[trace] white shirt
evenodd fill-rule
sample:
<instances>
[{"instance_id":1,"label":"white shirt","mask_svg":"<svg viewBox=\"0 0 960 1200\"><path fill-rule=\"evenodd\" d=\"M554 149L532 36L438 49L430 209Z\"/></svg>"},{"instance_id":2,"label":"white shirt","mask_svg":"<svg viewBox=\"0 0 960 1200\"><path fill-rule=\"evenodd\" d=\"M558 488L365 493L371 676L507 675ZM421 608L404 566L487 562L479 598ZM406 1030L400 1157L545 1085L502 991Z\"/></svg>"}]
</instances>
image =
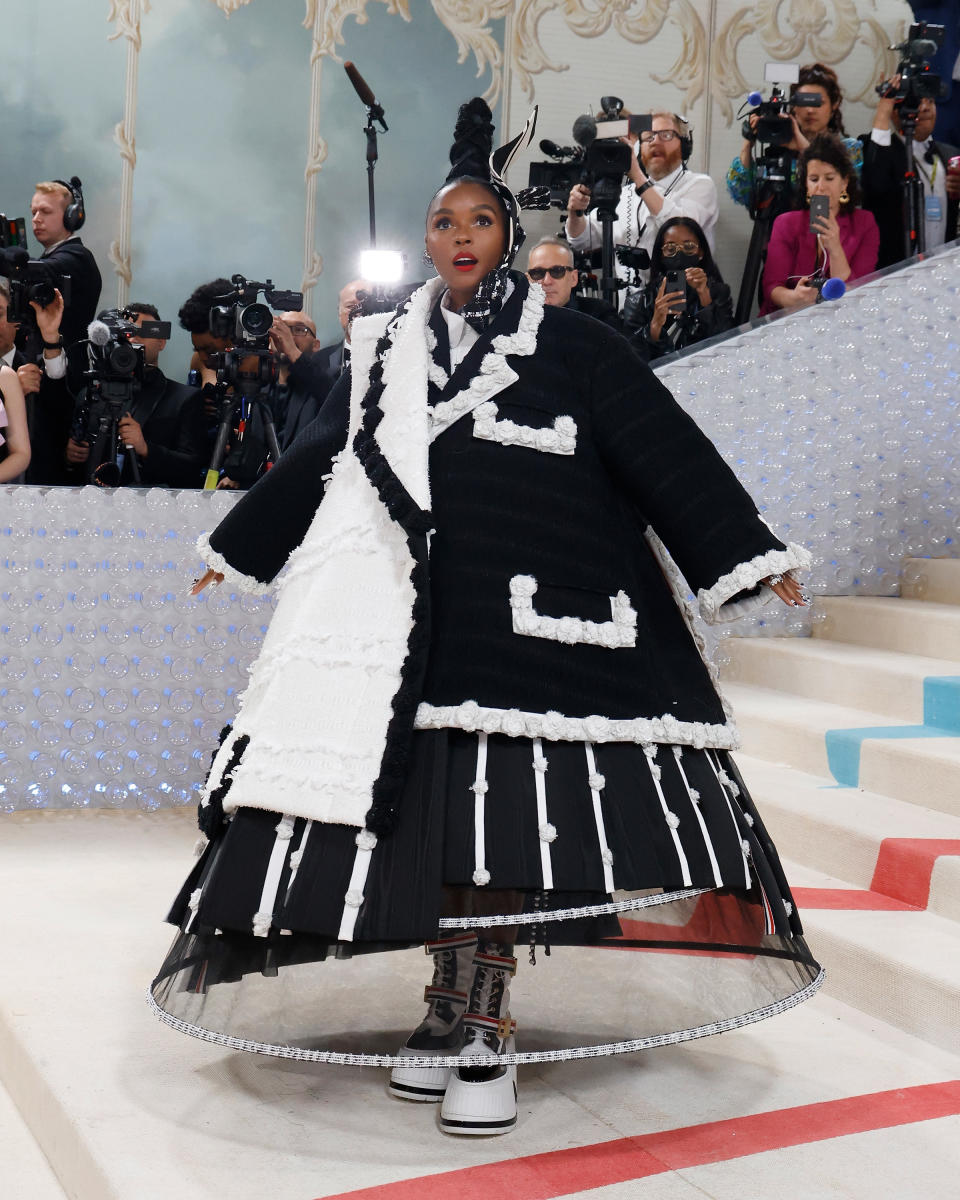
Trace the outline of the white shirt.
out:
<instances>
[{"instance_id":1,"label":"white shirt","mask_svg":"<svg viewBox=\"0 0 960 1200\"><path fill-rule=\"evenodd\" d=\"M664 199L660 212L654 215L648 210L643 197L637 197L634 182L628 179L622 189L616 220L612 227L614 243L638 246L651 252L659 229L669 219L686 217L696 221L704 231L710 250L714 250L714 233L719 212L716 187L710 176L686 170L682 165L653 185ZM569 237L570 245L577 251L599 249L602 245L601 224L592 210L586 218L586 227L580 235ZM624 280L631 278L629 269L616 262L616 273Z\"/></svg>"},{"instance_id":2,"label":"white shirt","mask_svg":"<svg viewBox=\"0 0 960 1200\"><path fill-rule=\"evenodd\" d=\"M450 293L446 290L441 301L441 313L446 323L450 349L451 373L456 370L481 335L459 313L450 308ZM514 285L508 278L504 304L513 293Z\"/></svg>"},{"instance_id":3,"label":"white shirt","mask_svg":"<svg viewBox=\"0 0 960 1200\"><path fill-rule=\"evenodd\" d=\"M4 365L12 367L13 358L16 352L16 347L14 346L7 352L0 357L0 362Z\"/></svg>"},{"instance_id":4,"label":"white shirt","mask_svg":"<svg viewBox=\"0 0 960 1200\"><path fill-rule=\"evenodd\" d=\"M925 223L924 222L925 249L929 251L941 245L946 241L947 217L946 170L943 162L934 151L932 164L925 162L925 157L934 140L930 138L923 142L913 140L913 151L916 170L923 186ZM872 128L871 139L876 145L888 147L892 144L892 130ZM927 215L926 200L931 194L939 200L940 218L932 219ZM897 132L897 137L903 142L902 136Z\"/></svg>"}]
</instances>

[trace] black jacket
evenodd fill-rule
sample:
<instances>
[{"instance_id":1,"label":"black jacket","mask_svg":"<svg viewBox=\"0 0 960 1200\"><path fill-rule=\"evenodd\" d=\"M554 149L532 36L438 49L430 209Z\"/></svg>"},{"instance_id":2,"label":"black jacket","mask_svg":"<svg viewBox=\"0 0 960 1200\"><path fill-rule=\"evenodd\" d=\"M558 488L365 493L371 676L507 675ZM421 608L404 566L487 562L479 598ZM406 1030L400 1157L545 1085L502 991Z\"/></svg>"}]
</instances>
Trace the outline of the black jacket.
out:
<instances>
[{"instance_id":1,"label":"black jacket","mask_svg":"<svg viewBox=\"0 0 960 1200\"><path fill-rule=\"evenodd\" d=\"M702 308L694 291L687 286L688 312L666 321L658 339L651 338L650 327L657 294L662 276L657 276L631 298L626 308L624 332L635 350L645 363L734 328L732 298L729 286L718 277L709 279L711 304Z\"/></svg>"},{"instance_id":2,"label":"black jacket","mask_svg":"<svg viewBox=\"0 0 960 1200\"><path fill-rule=\"evenodd\" d=\"M130 405L131 416L141 425L149 453L145 458L137 458L142 485L182 488L199 488L202 484L206 458L205 420L199 391L167 378L158 368L147 370L142 388ZM85 393L76 405L74 437L83 431L89 409ZM134 482L128 454L125 459L121 484L128 485ZM74 473L85 479L90 465L85 464Z\"/></svg>"},{"instance_id":3,"label":"black jacket","mask_svg":"<svg viewBox=\"0 0 960 1200\"><path fill-rule=\"evenodd\" d=\"M621 317L616 308L608 302L598 298L582 296L573 291L565 307L569 311L582 313L602 322L615 331L622 332L622 322Z\"/></svg>"},{"instance_id":4,"label":"black jacket","mask_svg":"<svg viewBox=\"0 0 960 1200\"><path fill-rule=\"evenodd\" d=\"M59 274L70 276L70 298L60 327L64 343L67 348L86 336L87 327L97 314L102 285L102 279L94 257L78 236L74 235L42 256L42 260Z\"/></svg>"},{"instance_id":5,"label":"black jacket","mask_svg":"<svg viewBox=\"0 0 960 1200\"><path fill-rule=\"evenodd\" d=\"M906 149L902 140L894 134L888 147L878 145L867 133L859 138L863 144L863 164L861 180L864 196L864 207L874 214L880 233L878 268L885 267L904 260L904 231L901 184L906 166ZM946 221L946 241L952 240L956 235L960 200L948 198ZM960 155L960 149L945 143L933 141L933 153L941 160L938 169L945 172L948 158Z\"/></svg>"},{"instance_id":6,"label":"black jacket","mask_svg":"<svg viewBox=\"0 0 960 1200\"><path fill-rule=\"evenodd\" d=\"M286 451L297 437L317 416L336 378L329 368L329 355L319 351L313 354L303 354L289 368L286 385L276 388L276 396L272 404L278 442L281 452Z\"/></svg>"},{"instance_id":7,"label":"black jacket","mask_svg":"<svg viewBox=\"0 0 960 1200\"><path fill-rule=\"evenodd\" d=\"M607 741L596 722L620 721L615 740L661 740L732 746L736 738L663 566L644 535L649 524L666 546L705 608L721 619L758 595L761 578L807 562L804 550L782 546L710 441L620 337L597 322L563 309L528 303L526 280L518 279L515 293L442 391L430 384L434 427L444 405L473 404L429 444L430 513L423 513L404 491L378 438L379 404L370 409L353 448L382 499L412 540L430 528L427 600L417 626L428 631L429 654L422 675L414 671L422 719L446 725L474 719L477 711L535 713L548 738L558 713L576 719L586 736ZM271 581L303 538L324 495L324 477L345 441L351 381L345 376L332 391L317 420L276 467L240 501L209 538L218 560L254 581ZM587 622L608 627L622 595L635 613L635 638L616 644L589 642ZM532 605L539 632L518 630L531 579L536 591ZM514 354L503 349L503 338L527 348ZM358 379L352 403L359 404L367 383ZM390 371L404 370L394 349ZM556 441L561 428L576 445Z\"/></svg>"}]
</instances>

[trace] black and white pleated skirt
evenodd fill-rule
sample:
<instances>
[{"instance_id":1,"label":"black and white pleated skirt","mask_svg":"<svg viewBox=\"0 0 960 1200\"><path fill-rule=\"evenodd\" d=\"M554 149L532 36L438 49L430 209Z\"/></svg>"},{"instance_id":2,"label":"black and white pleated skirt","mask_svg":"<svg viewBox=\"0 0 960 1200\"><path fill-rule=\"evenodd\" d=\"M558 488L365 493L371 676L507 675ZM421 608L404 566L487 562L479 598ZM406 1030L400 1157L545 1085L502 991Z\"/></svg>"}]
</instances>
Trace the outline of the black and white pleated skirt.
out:
<instances>
[{"instance_id":1,"label":"black and white pleated skirt","mask_svg":"<svg viewBox=\"0 0 960 1200\"><path fill-rule=\"evenodd\" d=\"M358 830L247 808L238 810L204 849L168 915L180 931L150 992L160 1018L185 1032L239 1048L318 1061L385 1064L420 1016L417 999L430 976L417 946L459 928L507 929L511 939L541 952L530 982L534 1024L518 1062L637 1050L746 1024L796 1004L819 987L821 970L810 954L777 852L727 752L661 744L555 742L444 730L416 732L396 832L358 856ZM507 893L509 911L475 918L448 915L451 889ZM545 1005L541 978L550 975L559 989ZM610 990L614 1013L598 1015L604 989ZM592 970L606 982L598 993Z\"/></svg>"}]
</instances>

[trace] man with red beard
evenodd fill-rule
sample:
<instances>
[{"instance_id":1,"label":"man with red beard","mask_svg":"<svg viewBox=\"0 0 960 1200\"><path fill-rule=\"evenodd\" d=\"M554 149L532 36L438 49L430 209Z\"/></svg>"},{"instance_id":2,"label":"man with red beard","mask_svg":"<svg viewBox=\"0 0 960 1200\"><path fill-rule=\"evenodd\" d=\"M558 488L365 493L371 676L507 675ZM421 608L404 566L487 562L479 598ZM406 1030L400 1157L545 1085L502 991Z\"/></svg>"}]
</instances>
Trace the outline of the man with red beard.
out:
<instances>
[{"instance_id":1,"label":"man with red beard","mask_svg":"<svg viewBox=\"0 0 960 1200\"><path fill-rule=\"evenodd\" d=\"M629 173L623 186L613 233L615 243L651 250L660 226L673 217L684 217L696 220L705 233L712 251L718 212L718 199L715 185L709 175L689 171L685 160L689 157L690 133L686 120L674 113L655 112L651 114L651 129L639 135L631 134L624 138L635 150ZM599 249L601 245L601 226L594 213L586 214L591 198L590 188L578 183L570 192L566 232L571 246L578 251ZM631 271L617 262L617 273L624 279L630 279Z\"/></svg>"}]
</instances>

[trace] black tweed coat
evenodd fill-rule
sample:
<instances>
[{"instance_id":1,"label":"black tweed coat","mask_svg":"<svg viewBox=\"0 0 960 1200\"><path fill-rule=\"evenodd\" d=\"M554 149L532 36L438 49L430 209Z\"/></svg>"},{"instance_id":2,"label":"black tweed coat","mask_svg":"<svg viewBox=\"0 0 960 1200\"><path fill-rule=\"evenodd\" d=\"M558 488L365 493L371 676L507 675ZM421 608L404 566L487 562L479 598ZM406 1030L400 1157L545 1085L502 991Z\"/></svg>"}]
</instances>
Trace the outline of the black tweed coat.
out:
<instances>
[{"instance_id":1,"label":"black tweed coat","mask_svg":"<svg viewBox=\"0 0 960 1200\"><path fill-rule=\"evenodd\" d=\"M541 289L517 275L514 291L498 318L449 380L444 369L443 322L430 321L423 335L435 347L426 390L433 439L425 447L430 506L414 501L392 469L390 449L377 441L378 405L368 406L351 446L410 540L423 571L416 622L423 652L404 666L404 690L417 728L457 727L547 738L681 743L732 748L737 731L715 687L692 625L688 590L676 572L678 566L708 621L736 616L771 597L761 579L809 563L807 551L778 541L713 445L620 336L592 318L543 304ZM210 537L207 562L265 585L304 538L322 498L331 462L346 447L352 382L345 376L334 388L319 417L273 470L244 497ZM358 322L354 342L379 335L383 317ZM353 380L354 430L367 376Z\"/></svg>"}]
</instances>

